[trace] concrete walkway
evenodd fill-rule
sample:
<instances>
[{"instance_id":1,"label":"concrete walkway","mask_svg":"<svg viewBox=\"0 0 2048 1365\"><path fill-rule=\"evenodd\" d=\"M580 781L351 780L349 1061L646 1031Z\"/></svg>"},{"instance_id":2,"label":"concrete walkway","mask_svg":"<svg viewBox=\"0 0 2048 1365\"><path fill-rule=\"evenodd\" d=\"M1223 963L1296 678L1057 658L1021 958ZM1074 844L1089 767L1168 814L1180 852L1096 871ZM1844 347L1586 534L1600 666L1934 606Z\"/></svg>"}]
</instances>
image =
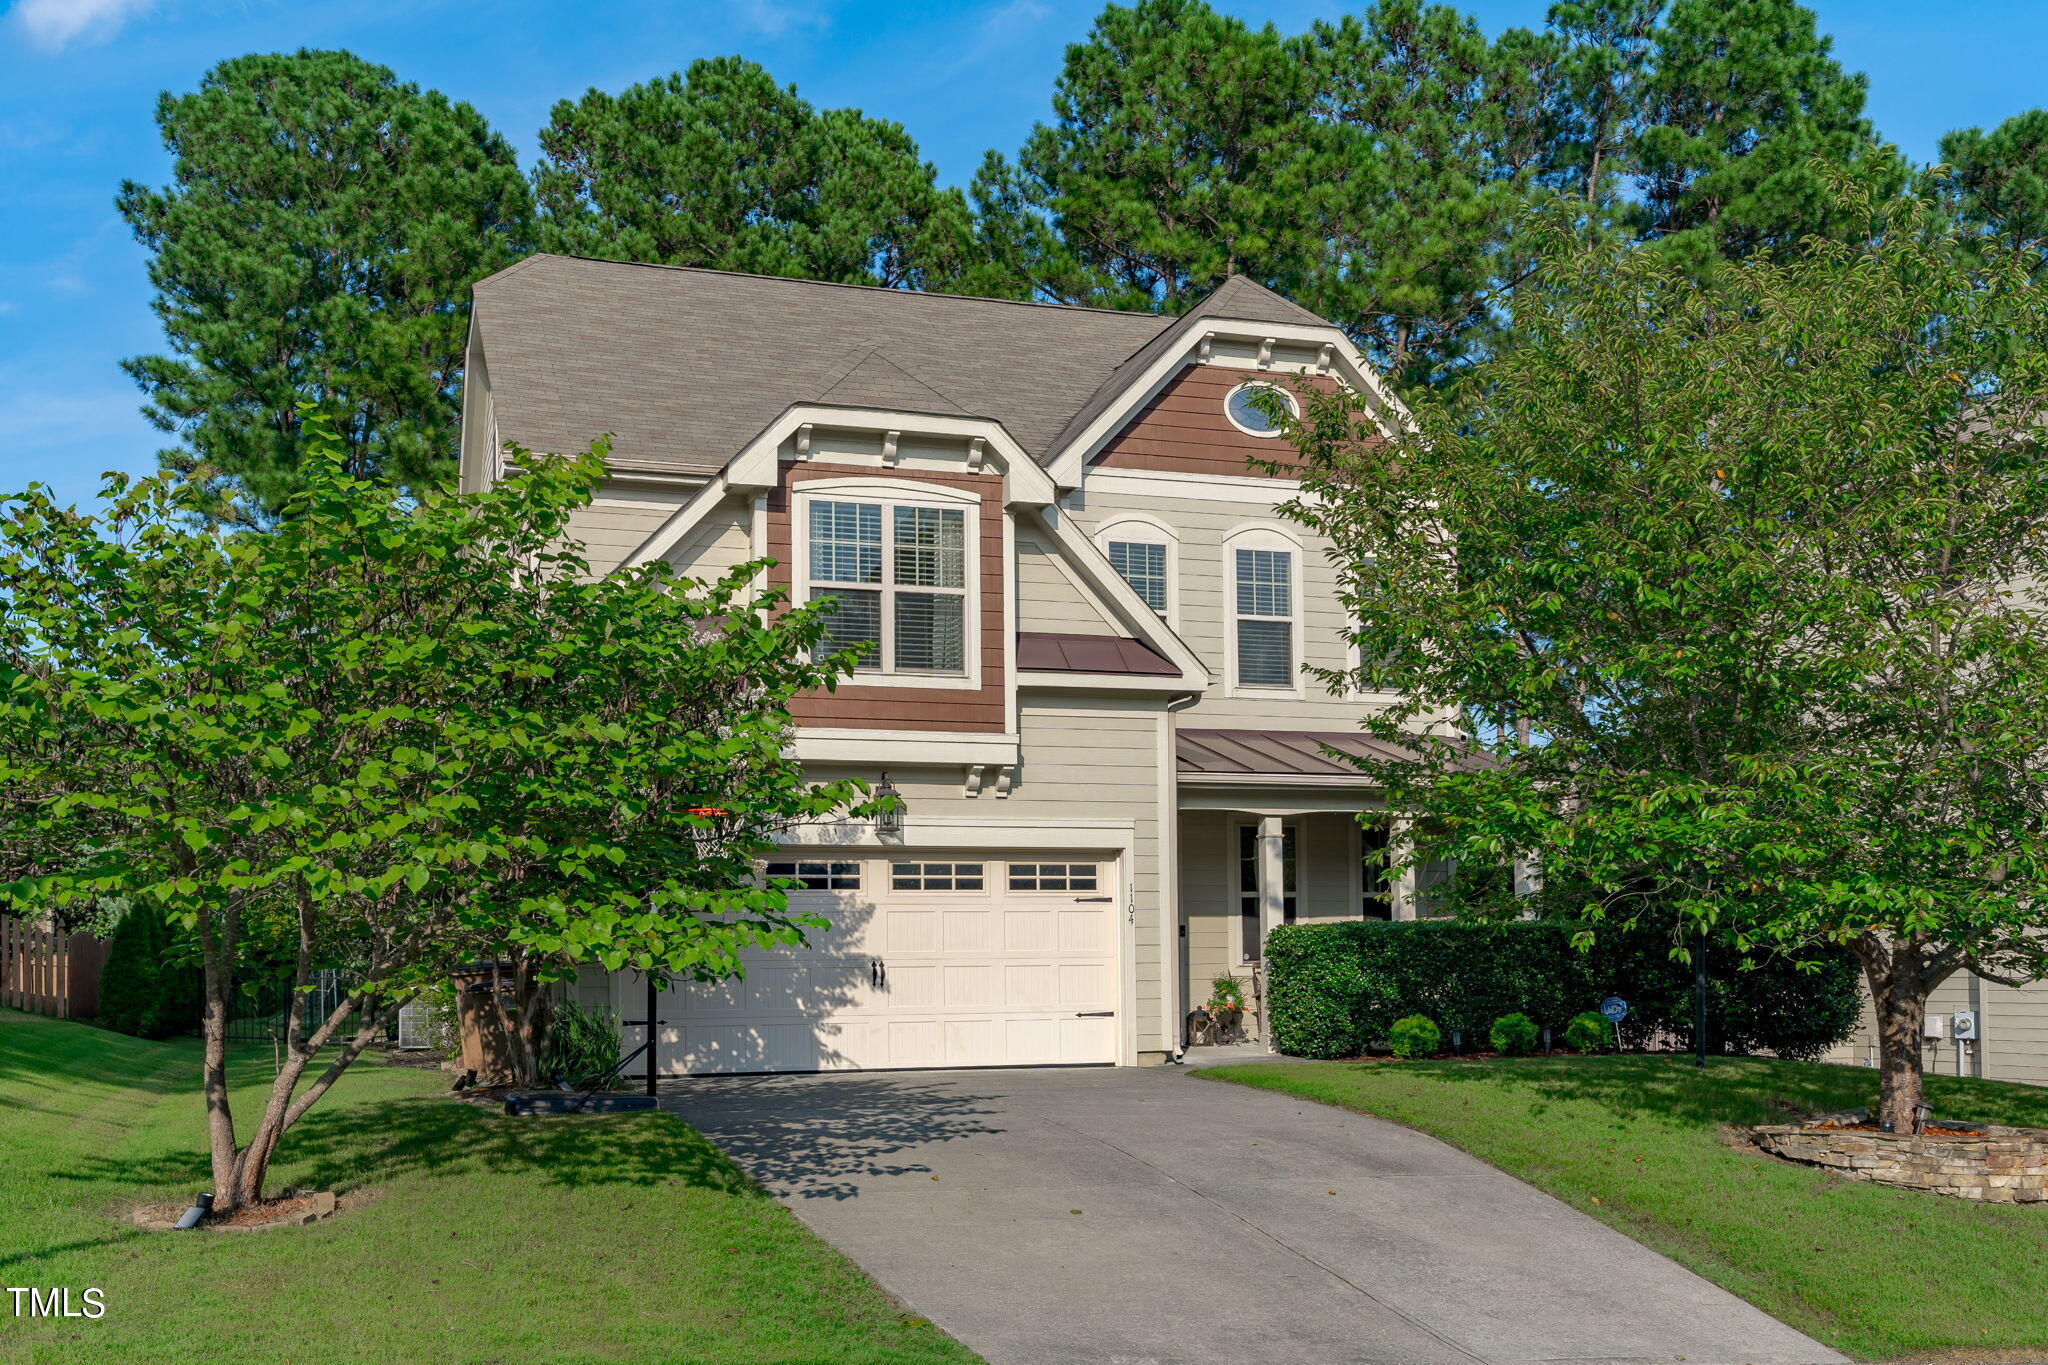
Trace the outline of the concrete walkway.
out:
<instances>
[{"instance_id":1,"label":"concrete walkway","mask_svg":"<svg viewBox=\"0 0 2048 1365\"><path fill-rule=\"evenodd\" d=\"M1599 1223L1432 1138L1364 1116L1162 1069L1101 1068L702 1079L667 1084L664 1100L890 1290L996 1365L1263 1365L1686 1361L1786 1365L1843 1358Z\"/></svg>"}]
</instances>

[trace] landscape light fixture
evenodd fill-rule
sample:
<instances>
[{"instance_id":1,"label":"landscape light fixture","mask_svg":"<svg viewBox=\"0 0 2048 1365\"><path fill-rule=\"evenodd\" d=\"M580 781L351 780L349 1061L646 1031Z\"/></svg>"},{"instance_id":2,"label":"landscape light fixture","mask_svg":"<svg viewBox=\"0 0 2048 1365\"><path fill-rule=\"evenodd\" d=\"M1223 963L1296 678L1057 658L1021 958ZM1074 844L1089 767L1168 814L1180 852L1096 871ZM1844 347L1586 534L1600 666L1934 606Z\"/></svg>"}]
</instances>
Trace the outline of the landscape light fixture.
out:
<instances>
[{"instance_id":1,"label":"landscape light fixture","mask_svg":"<svg viewBox=\"0 0 2048 1365\"><path fill-rule=\"evenodd\" d=\"M900 792L891 783L887 773L883 772L874 793L881 804L875 818L875 830L878 835L884 837L900 837L903 830L903 806Z\"/></svg>"}]
</instances>

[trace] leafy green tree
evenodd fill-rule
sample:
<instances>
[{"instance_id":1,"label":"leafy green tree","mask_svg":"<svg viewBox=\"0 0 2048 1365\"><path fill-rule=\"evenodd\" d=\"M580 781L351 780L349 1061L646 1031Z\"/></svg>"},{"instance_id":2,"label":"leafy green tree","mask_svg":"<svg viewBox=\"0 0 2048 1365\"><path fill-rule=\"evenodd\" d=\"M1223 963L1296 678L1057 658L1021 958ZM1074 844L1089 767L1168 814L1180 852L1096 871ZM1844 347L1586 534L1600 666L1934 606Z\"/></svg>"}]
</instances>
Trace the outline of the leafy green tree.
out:
<instances>
[{"instance_id":1,"label":"leafy green tree","mask_svg":"<svg viewBox=\"0 0 2048 1365\"><path fill-rule=\"evenodd\" d=\"M470 283L518 256L528 235L530 201L512 150L471 107L399 82L392 72L342 51L304 51L233 58L211 69L193 94L160 96L155 117L175 162L172 184L160 190L125 182L117 206L151 256L149 272L171 353L134 358L124 366L149 396L146 416L185 444L162 455L172 469L201 467L225 479L257 517L277 511L302 482L302 403L331 421L352 472L411 492L428 490L453 476Z\"/></svg>"},{"instance_id":2,"label":"leafy green tree","mask_svg":"<svg viewBox=\"0 0 2048 1365\"><path fill-rule=\"evenodd\" d=\"M204 965L203 1076L216 1193L224 1209L259 1200L276 1143L372 1041L389 1011L475 956L520 952L564 971L579 963L705 980L737 974L742 949L796 941L823 921L791 911L782 890L760 885L755 862L779 828L845 809L855 784L808 785L786 750L789 696L834 683L848 661L811 658L821 621L754 586L755 564L711 584L674 580L662 565L595 578L563 529L604 477L600 450L572 460L519 456L519 474L480 494L403 497L351 473L345 445L310 417L304 483L271 533L229 533L195 520L209 494L189 479L111 480L103 514L78 514L35 487L0 504L0 786L32 797L43 829L116 827L119 837L2 889L10 906L42 913L120 893L196 937ZM254 1123L238 1127L230 1099L225 1027L239 979L290 963L289 1050ZM354 974L343 998L324 1018L305 1017L314 971L342 965Z\"/></svg>"},{"instance_id":3,"label":"leafy green tree","mask_svg":"<svg viewBox=\"0 0 2048 1365\"><path fill-rule=\"evenodd\" d=\"M2048 241L2048 110L2034 109L2012 116L1987 133L1976 128L1954 131L1941 138L1936 184L1953 195L1963 222L2014 247L2036 246Z\"/></svg>"},{"instance_id":4,"label":"leafy green tree","mask_svg":"<svg viewBox=\"0 0 2048 1365\"><path fill-rule=\"evenodd\" d=\"M1407 698L1365 727L1420 750L1420 762L1364 762L1420 834L1414 858L1537 861L1564 914L1665 925L1679 954L1700 930L1745 952L1817 955L1830 944L1855 951L1873 999L1882 1055L1881 1116L1905 1130L1916 1124L1921 1027L1930 991L1958 969L2017 984L2048 973L2048 616L2030 585L2048 581L2048 480L2043 480L2048 357L2004 339L2048 330L2048 298L2036 253L1966 245L1953 225L1922 204L1861 245L1817 240L1797 258L1749 258L1705 284L1668 256L1589 243L1553 227L1542 284L1519 299L1520 343L1448 393L1419 396L1416 431L1381 442L1356 398L1315 395L1295 436L1311 464L1298 516L1333 539L1364 668L1351 679ZM1850 193L1830 214L1872 221L1872 197Z\"/></svg>"},{"instance_id":5,"label":"leafy green tree","mask_svg":"<svg viewBox=\"0 0 2048 1365\"><path fill-rule=\"evenodd\" d=\"M1878 192L1894 192L1904 184L1905 168L1893 148L1878 144L1863 110L1868 80L1842 71L1811 11L1790 0L1675 0L1656 33L1652 64L1636 83L1641 100L1634 167L1643 208L1642 233L1664 250L1704 271L1718 258L1736 258L1761 249L1795 249L1806 234L1853 235L1862 224L1840 215L1841 198L1829 192L1830 169L1850 168Z\"/></svg>"},{"instance_id":6,"label":"leafy green tree","mask_svg":"<svg viewBox=\"0 0 2048 1365\"><path fill-rule=\"evenodd\" d=\"M549 248L569 254L865 284L933 289L957 288L973 263L971 222L961 193L937 187L934 170L900 126L847 109L817 110L751 60L727 57L694 61L686 71L635 85L614 96L592 88L579 100L558 102L539 138L543 155L532 174Z\"/></svg>"},{"instance_id":7,"label":"leafy green tree","mask_svg":"<svg viewBox=\"0 0 2048 1365\"><path fill-rule=\"evenodd\" d=\"M1299 110L1306 74L1271 25L1255 31L1198 0L1139 0L1129 7L1111 4L1099 16L1085 42L1069 46L1053 95L1054 123L1035 126L1013 163L992 152L972 185L984 245L996 267L1028 282L1033 293L1062 302L1179 312L1235 271L1270 278L1285 204L1284 168L1300 153Z\"/></svg>"}]
</instances>

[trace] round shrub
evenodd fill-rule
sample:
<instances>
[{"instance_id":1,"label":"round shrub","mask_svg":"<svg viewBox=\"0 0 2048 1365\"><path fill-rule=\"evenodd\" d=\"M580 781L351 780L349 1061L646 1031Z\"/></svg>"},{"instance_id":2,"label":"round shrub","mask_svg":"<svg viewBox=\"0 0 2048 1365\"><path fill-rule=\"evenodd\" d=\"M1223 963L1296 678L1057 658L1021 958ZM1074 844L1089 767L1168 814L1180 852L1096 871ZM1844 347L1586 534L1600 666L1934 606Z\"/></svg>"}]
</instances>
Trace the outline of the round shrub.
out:
<instances>
[{"instance_id":1,"label":"round shrub","mask_svg":"<svg viewBox=\"0 0 2048 1365\"><path fill-rule=\"evenodd\" d=\"M1490 1028L1489 1038L1494 1051L1502 1055L1513 1056L1525 1055L1534 1051L1540 1039L1540 1029L1527 1015L1517 1012L1499 1017Z\"/></svg>"},{"instance_id":2,"label":"round shrub","mask_svg":"<svg viewBox=\"0 0 2048 1365\"><path fill-rule=\"evenodd\" d=\"M1597 1012L1585 1012L1574 1017L1567 1025L1564 1034L1565 1044L1576 1052L1589 1053L1603 1050L1613 1044L1613 1027L1609 1020Z\"/></svg>"},{"instance_id":3,"label":"round shrub","mask_svg":"<svg viewBox=\"0 0 2048 1365\"><path fill-rule=\"evenodd\" d=\"M1391 1048L1395 1055L1404 1059L1420 1059L1435 1055L1442 1050L1442 1035L1437 1025L1425 1016L1411 1015L1396 1021L1390 1031Z\"/></svg>"}]
</instances>

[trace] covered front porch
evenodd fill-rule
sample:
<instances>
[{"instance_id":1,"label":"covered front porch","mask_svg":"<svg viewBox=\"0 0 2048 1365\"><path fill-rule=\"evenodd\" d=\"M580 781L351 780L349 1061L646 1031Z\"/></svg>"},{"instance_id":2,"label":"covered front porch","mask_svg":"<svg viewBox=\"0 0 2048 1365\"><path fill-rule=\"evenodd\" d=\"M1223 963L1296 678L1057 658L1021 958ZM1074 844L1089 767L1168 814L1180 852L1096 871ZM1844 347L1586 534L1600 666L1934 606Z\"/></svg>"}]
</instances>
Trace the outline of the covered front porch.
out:
<instances>
[{"instance_id":1,"label":"covered front porch","mask_svg":"<svg viewBox=\"0 0 2048 1365\"><path fill-rule=\"evenodd\" d=\"M1389 864L1398 860L1407 830L1384 815L1379 793L1359 769L1328 753L1325 746L1352 753L1388 747L1361 734L1187 729L1177 735L1180 970L1187 1010L1206 1002L1217 977L1240 977L1253 1008L1246 1014L1246 1039L1263 1041L1263 951L1266 934L1281 924L1425 918L1432 913L1432 890L1451 875L1448 863L1390 874Z\"/></svg>"}]
</instances>

